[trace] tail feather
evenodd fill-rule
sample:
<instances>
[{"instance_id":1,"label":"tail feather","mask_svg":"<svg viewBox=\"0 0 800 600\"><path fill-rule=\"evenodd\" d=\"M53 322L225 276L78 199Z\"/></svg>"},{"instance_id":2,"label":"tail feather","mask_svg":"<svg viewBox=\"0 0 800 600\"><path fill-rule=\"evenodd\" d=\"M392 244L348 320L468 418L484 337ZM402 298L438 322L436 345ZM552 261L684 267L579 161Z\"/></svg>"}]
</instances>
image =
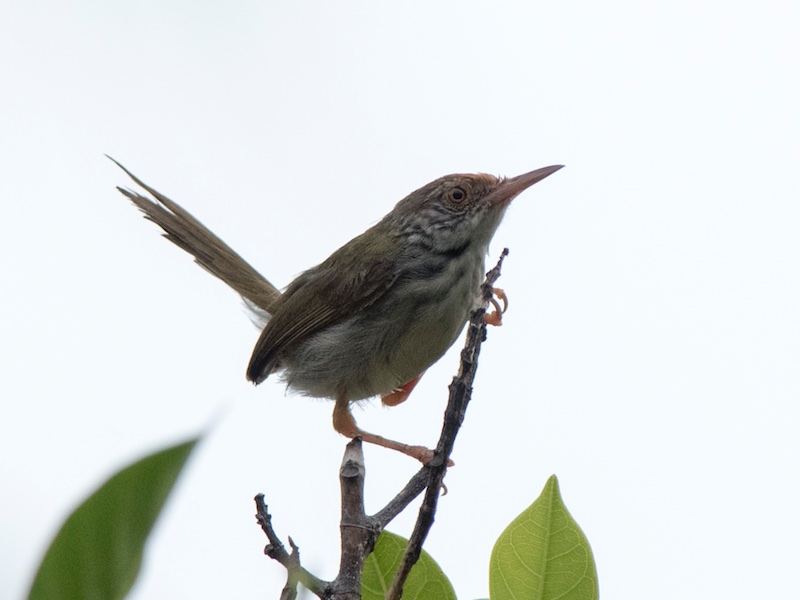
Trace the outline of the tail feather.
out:
<instances>
[{"instance_id":1,"label":"tail feather","mask_svg":"<svg viewBox=\"0 0 800 600\"><path fill-rule=\"evenodd\" d=\"M281 295L280 291L274 286L239 255L181 206L144 183L113 158L108 157L124 171L136 183L153 196L155 200L130 190L119 187L117 189L132 201L134 205L144 213L146 218L161 227L166 238L193 256L196 263L229 286L242 296L246 304L258 314L274 312L274 307Z\"/></svg>"}]
</instances>

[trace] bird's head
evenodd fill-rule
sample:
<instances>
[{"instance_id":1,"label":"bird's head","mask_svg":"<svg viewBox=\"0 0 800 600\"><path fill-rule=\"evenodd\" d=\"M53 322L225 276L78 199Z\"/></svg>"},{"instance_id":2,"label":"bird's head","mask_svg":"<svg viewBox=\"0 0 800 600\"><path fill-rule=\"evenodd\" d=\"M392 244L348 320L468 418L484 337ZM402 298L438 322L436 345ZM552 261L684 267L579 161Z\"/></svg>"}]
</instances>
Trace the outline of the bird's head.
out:
<instances>
[{"instance_id":1,"label":"bird's head","mask_svg":"<svg viewBox=\"0 0 800 600\"><path fill-rule=\"evenodd\" d=\"M497 177L485 174L453 174L442 177L413 192L397 204L391 213L384 219L398 235L406 236L411 243L419 243L441 252L462 250L469 246L485 248L494 234L510 202L524 190L560 169L563 165L553 165L511 178Z\"/></svg>"}]
</instances>

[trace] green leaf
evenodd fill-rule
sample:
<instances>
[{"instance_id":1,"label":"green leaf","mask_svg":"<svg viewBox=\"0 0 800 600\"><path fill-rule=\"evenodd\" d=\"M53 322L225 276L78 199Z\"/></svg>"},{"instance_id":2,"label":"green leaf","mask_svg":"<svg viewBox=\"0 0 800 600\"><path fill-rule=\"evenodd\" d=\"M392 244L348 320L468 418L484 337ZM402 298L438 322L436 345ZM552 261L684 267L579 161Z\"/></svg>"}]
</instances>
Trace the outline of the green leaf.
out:
<instances>
[{"instance_id":1,"label":"green leaf","mask_svg":"<svg viewBox=\"0 0 800 600\"><path fill-rule=\"evenodd\" d=\"M366 559L362 574L362 600L383 600L390 587L394 574L400 566L408 541L402 537L384 530L380 535L374 550ZM403 600L455 600L456 596L451 583L431 556L423 549L417 562L412 569L403 589Z\"/></svg>"},{"instance_id":2,"label":"green leaf","mask_svg":"<svg viewBox=\"0 0 800 600\"><path fill-rule=\"evenodd\" d=\"M198 439L191 440L150 455L123 469L114 475L77 508L67 519L51 544L38 570L29 595L29 600L83 599L113 600L124 598L136 579L141 564L144 544L177 478Z\"/></svg>"},{"instance_id":3,"label":"green leaf","mask_svg":"<svg viewBox=\"0 0 800 600\"><path fill-rule=\"evenodd\" d=\"M491 555L489 584L491 600L596 600L599 596L596 568L588 540L567 510L560 495L557 479L554 474L548 480L539 498L513 521L498 538Z\"/></svg>"}]
</instances>

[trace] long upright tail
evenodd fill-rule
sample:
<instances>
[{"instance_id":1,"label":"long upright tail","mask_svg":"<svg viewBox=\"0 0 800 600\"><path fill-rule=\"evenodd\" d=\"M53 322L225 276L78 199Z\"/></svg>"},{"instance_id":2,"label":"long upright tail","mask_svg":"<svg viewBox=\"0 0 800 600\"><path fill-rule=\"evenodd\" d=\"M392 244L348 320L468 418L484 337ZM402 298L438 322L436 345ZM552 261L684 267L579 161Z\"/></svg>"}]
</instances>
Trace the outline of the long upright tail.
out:
<instances>
[{"instance_id":1,"label":"long upright tail","mask_svg":"<svg viewBox=\"0 0 800 600\"><path fill-rule=\"evenodd\" d=\"M273 313L275 304L281 295L280 291L258 272L238 254L182 207L140 180L113 158L108 157L124 171L136 183L153 196L155 200L121 187L116 188L128 198L144 213L146 218L161 227L166 238L193 256L196 263L225 283L242 296L246 303L257 312Z\"/></svg>"}]
</instances>

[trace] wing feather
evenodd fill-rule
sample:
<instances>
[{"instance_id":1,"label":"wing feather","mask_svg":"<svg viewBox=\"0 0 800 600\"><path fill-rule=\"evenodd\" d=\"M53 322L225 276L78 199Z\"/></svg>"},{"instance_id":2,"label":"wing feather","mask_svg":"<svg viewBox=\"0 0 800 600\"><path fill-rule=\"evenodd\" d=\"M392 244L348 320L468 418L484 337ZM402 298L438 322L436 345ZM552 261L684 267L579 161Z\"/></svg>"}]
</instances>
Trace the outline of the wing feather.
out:
<instances>
[{"instance_id":1,"label":"wing feather","mask_svg":"<svg viewBox=\"0 0 800 600\"><path fill-rule=\"evenodd\" d=\"M382 222L336 251L324 262L300 275L287 289L278 302L274 312L256 344L247 372L247 378L257 384L265 380L269 374L279 367L281 355L321 331L365 310L385 295L397 279L398 240L394 236L386 235L385 226Z\"/></svg>"}]
</instances>

